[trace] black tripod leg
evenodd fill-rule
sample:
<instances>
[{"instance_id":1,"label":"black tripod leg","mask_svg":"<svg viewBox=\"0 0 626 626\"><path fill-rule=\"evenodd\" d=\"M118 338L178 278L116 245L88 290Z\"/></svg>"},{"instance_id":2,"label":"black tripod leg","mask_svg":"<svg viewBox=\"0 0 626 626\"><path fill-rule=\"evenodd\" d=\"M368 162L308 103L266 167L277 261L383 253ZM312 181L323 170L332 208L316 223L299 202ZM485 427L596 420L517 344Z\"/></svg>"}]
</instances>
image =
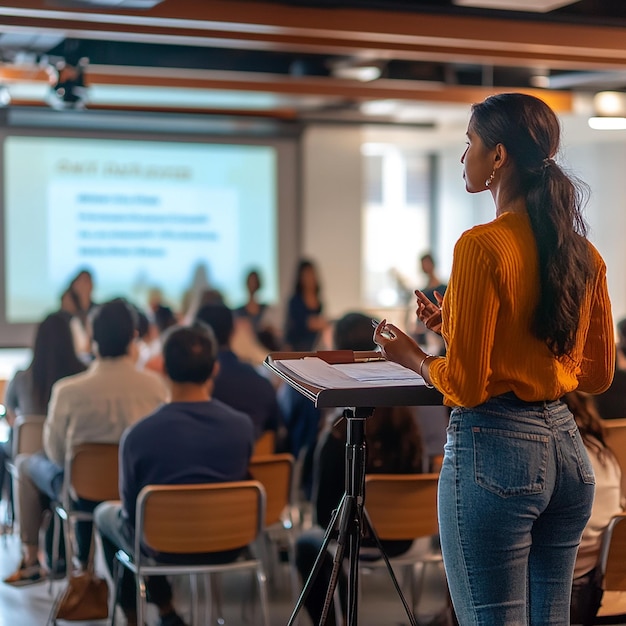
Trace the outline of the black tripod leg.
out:
<instances>
[{"instance_id":1,"label":"black tripod leg","mask_svg":"<svg viewBox=\"0 0 626 626\"><path fill-rule=\"evenodd\" d=\"M330 607L334 599L334 595L338 580L339 572L342 565L347 541L352 539L350 528L354 520L355 508L355 502L353 497L344 495L343 501L344 505L338 531L337 546L333 559L333 565L320 621L318 626L324 626L327 620Z\"/></svg>"},{"instance_id":2,"label":"black tripod leg","mask_svg":"<svg viewBox=\"0 0 626 626\"><path fill-rule=\"evenodd\" d=\"M354 527L350 535L350 560L349 579L347 599L347 626L357 626L359 579L359 557L361 541L362 514L363 508L362 504L355 509L355 516L353 520Z\"/></svg>"},{"instance_id":3,"label":"black tripod leg","mask_svg":"<svg viewBox=\"0 0 626 626\"><path fill-rule=\"evenodd\" d=\"M366 508L363 509L365 523L368 531L375 542L377 547L379 550L384 561L396 591L403 605L410 622L411 626L418 626L415 616L412 609L408 604L403 594L392 567L390 562L385 552L381 542L375 530L367 512Z\"/></svg>"},{"instance_id":4,"label":"black tripod leg","mask_svg":"<svg viewBox=\"0 0 626 626\"><path fill-rule=\"evenodd\" d=\"M322 544L313 566L287 624L287 626L293 626L297 616L307 598L311 588L317 577L322 566L323 562L327 555L327 550L331 540L334 529L338 519L343 519L342 515L346 506L346 500L347 496L344 494L337 509L335 510L324 535Z\"/></svg>"}]
</instances>

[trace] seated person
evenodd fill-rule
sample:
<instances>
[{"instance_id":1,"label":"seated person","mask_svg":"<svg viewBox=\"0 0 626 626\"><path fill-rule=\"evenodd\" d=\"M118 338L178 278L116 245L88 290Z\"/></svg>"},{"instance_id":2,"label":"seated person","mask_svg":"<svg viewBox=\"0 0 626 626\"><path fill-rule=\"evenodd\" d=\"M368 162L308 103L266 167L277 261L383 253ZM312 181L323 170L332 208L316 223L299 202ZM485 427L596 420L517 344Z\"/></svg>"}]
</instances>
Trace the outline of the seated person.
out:
<instances>
[{"instance_id":1,"label":"seated person","mask_svg":"<svg viewBox=\"0 0 626 626\"><path fill-rule=\"evenodd\" d=\"M595 396L594 402L600 416L604 419L615 419L626 418L626 318L619 321L617 325L618 335L618 340L616 348L616 363L614 377L612 382L608 389L602 393Z\"/></svg>"},{"instance_id":2,"label":"seated person","mask_svg":"<svg viewBox=\"0 0 626 626\"><path fill-rule=\"evenodd\" d=\"M86 366L80 361L75 352L72 335L68 319L61 311L49 315L39 324L35 337L32 360L26 369L18 370L7 386L5 395L6 419L12 429L16 416L45 415L50 397L52 385L59 379L84 371ZM0 444L0 494L6 479L5 472L5 462L12 458L12 432L11 430L6 444Z\"/></svg>"},{"instance_id":3,"label":"seated person","mask_svg":"<svg viewBox=\"0 0 626 626\"><path fill-rule=\"evenodd\" d=\"M50 500L57 500L61 497L66 453L79 443L117 443L126 427L132 424L166 400L167 390L163 382L156 374L137 371L131 355L136 334L134 312L125 301L117 299L95 308L90 317L96 358L87 370L61 380L53 385L43 432L44 453L39 453L17 460L19 479L20 532L22 540L24 555L18 570L3 581L16 587L39 582L44 576L38 557L39 534L44 512ZM87 560L91 538L91 524L79 523L77 528L78 556L83 565ZM82 502L77 504L87 510L93 510L95 503Z\"/></svg>"},{"instance_id":4,"label":"seated person","mask_svg":"<svg viewBox=\"0 0 626 626\"><path fill-rule=\"evenodd\" d=\"M591 625L600 606L603 593L598 564L603 533L612 517L622 511L621 478L621 470L613 453L606 443L602 422L596 410L593 397L581 392L574 391L565 395L565 400L575 418L584 444L592 464L595 476L595 493L591 516L583 532L575 564L571 606L571 623L576 624Z\"/></svg>"},{"instance_id":5,"label":"seated person","mask_svg":"<svg viewBox=\"0 0 626 626\"><path fill-rule=\"evenodd\" d=\"M120 446L120 467L121 503L102 503L95 512L96 527L101 537L108 567L112 569L115 552L122 547L128 554L133 554L136 501L139 492L147 485L193 484L245 480L248 475L248 467L254 443L253 424L248 416L231 408L212 397L213 379L218 370L216 341L211 329L199 324L193 327L175 327L167 333L163 349L165 370L171 391L171 402L161 407L126 432ZM181 626L183 621L173 609L171 589L165 577L151 576L147 582L148 599L158 606L161 626ZM134 577L124 568L119 602L130 624L136 624L135 587ZM240 551L210 556L218 562L233 560ZM167 555L153 555L164 560ZM182 555L176 555L179 563Z\"/></svg>"},{"instance_id":6,"label":"seated person","mask_svg":"<svg viewBox=\"0 0 626 626\"><path fill-rule=\"evenodd\" d=\"M327 428L321 436L316 449L313 474L313 504L318 527L304 533L298 538L296 546L296 564L303 580L307 579L322 544L324 530L331 520L333 510L337 508L344 492L346 429L345 420L341 420L336 426ZM408 407L376 408L366 427L366 444L367 450L366 473L396 473L401 474L422 473L422 445L419 430L413 413ZM346 334L346 342L336 335L334 343L344 349L373 349L370 317L352 312L337 324L335 330ZM314 624L319 623L332 567L330 554L325 560L305 603L305 606ZM384 541L383 546L388 556L396 556L406 553L412 546L412 541ZM345 599L345 577L340 573L340 598ZM328 614L327 626L335 626L335 616L333 610ZM365 538L363 547L373 547L373 543ZM378 557L378 551L374 550L373 556ZM330 423L337 420L335 415Z\"/></svg>"},{"instance_id":7,"label":"seated person","mask_svg":"<svg viewBox=\"0 0 626 626\"><path fill-rule=\"evenodd\" d=\"M281 417L275 391L271 383L257 372L254 367L241 361L231 348L231 342L234 330L234 319L232 311L225 304L205 304L197 313L196 320L208 325L212 328L219 346L218 360L219 370L215 379L213 394L214 398L250 416L255 427L255 435L257 439L266 431L271 430L276 431L280 425Z\"/></svg>"}]
</instances>

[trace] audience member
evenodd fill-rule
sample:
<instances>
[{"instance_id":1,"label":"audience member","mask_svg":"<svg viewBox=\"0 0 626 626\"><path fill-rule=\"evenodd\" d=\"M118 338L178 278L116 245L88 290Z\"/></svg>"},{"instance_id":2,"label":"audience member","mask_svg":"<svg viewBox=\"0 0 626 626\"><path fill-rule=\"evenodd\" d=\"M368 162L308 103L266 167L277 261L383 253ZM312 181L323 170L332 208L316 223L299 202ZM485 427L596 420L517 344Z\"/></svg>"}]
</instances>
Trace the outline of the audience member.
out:
<instances>
[{"instance_id":1,"label":"audience member","mask_svg":"<svg viewBox=\"0 0 626 626\"><path fill-rule=\"evenodd\" d=\"M245 304L233 311L235 318L248 320L259 342L266 348L271 351L275 351L279 349L278 334L271 321L272 309L269 305L258 301L256 296L262 287L261 277L258 270L252 270L247 274L246 281L246 287L248 294L248 298Z\"/></svg>"},{"instance_id":2,"label":"audience member","mask_svg":"<svg viewBox=\"0 0 626 626\"><path fill-rule=\"evenodd\" d=\"M616 363L613 381L608 389L604 392L595 396L595 401L599 414L605 419L626 418L626 317L617 323L618 336L616 350Z\"/></svg>"},{"instance_id":3,"label":"audience member","mask_svg":"<svg viewBox=\"0 0 626 626\"><path fill-rule=\"evenodd\" d=\"M320 425L321 413L310 400L289 385L283 384L278 391L278 399L286 430L286 449L297 459L304 453L301 482L306 498L311 497L313 454L320 431ZM370 318L360 313L354 312L345 315L333 325L333 348L339 350L373 350L375 346L372 338Z\"/></svg>"},{"instance_id":4,"label":"audience member","mask_svg":"<svg viewBox=\"0 0 626 626\"><path fill-rule=\"evenodd\" d=\"M218 361L219 369L215 379L213 397L250 416L254 425L257 438L265 431L278 429L282 422L275 391L271 383L250 365L241 361L231 349L231 343L234 327L233 312L225 304L206 304L198 311L196 319L210 326L215 334L219 347Z\"/></svg>"},{"instance_id":5,"label":"audience member","mask_svg":"<svg viewBox=\"0 0 626 626\"><path fill-rule=\"evenodd\" d=\"M342 419L336 426L331 425L337 419L335 414L320 439L315 452L313 498L315 515L318 526L302 534L297 540L296 551L297 566L303 580L307 579L322 545L324 530L331 521L333 510L337 508L344 492L346 430L346 422ZM422 443L416 419L408 407L376 408L366 427L366 473L422 473ZM340 349L372 349L371 319L359 313L350 313L340 320L335 328L335 345ZM313 622L319 623L332 567L332 559L328 554L304 604ZM388 556L396 556L407 552L413 546L411 541L387 541L382 544ZM342 602L345 596L345 578L341 572L339 582ZM335 626L334 612L330 611L326 625ZM365 548L374 546L372 542L365 539L363 543Z\"/></svg>"},{"instance_id":6,"label":"audience member","mask_svg":"<svg viewBox=\"0 0 626 626\"><path fill-rule=\"evenodd\" d=\"M80 309L76 295L72 289L68 287L61 296L60 312L66 317L71 330L74 343L74 348L77 355L86 360L90 353L90 339L86 328L79 316Z\"/></svg>"},{"instance_id":7,"label":"audience member","mask_svg":"<svg viewBox=\"0 0 626 626\"><path fill-rule=\"evenodd\" d=\"M102 503L95 511L96 527L101 537L108 566L112 568L115 552L121 548L133 555L134 547L135 511L137 495L145 485L193 484L245 480L254 442L254 430L250 418L213 398L213 377L217 369L217 343L211 330L200 324L190 328L177 327L168 332L163 349L165 371L171 390L171 401L126 431L120 445L120 467L121 503ZM173 609L171 588L164 577L152 576L147 579L148 598L159 608L160 626L181 626L183 622ZM130 625L136 624L135 587L134 577L124 568L119 601ZM235 559L240 551L211 555L216 563ZM166 561L168 555L152 555ZM177 555L179 563L183 556Z\"/></svg>"},{"instance_id":8,"label":"audience member","mask_svg":"<svg viewBox=\"0 0 626 626\"><path fill-rule=\"evenodd\" d=\"M17 415L45 415L53 384L60 379L83 371L85 366L76 355L67 317L61 311L47 316L38 327L35 337L32 360L27 369L18 371L8 385L5 396L6 417L11 428ZM12 456L12 434L7 443L0 447L0 491L5 479L5 461Z\"/></svg>"},{"instance_id":9,"label":"audience member","mask_svg":"<svg viewBox=\"0 0 626 626\"><path fill-rule=\"evenodd\" d=\"M165 332L177 323L176 318L171 308L164 305L158 304L153 310L153 321L151 325L152 338L150 342L150 355L144 364L144 368L155 372L161 375L164 375L164 368L162 350L162 338Z\"/></svg>"},{"instance_id":10,"label":"audience member","mask_svg":"<svg viewBox=\"0 0 626 626\"><path fill-rule=\"evenodd\" d=\"M69 289L74 296L78 309L77 314L84 327L87 327L87 318L89 314L95 306L95 304L92 299L93 287L93 277L91 272L86 269L81 269L70 283Z\"/></svg>"},{"instance_id":11,"label":"audience member","mask_svg":"<svg viewBox=\"0 0 626 626\"><path fill-rule=\"evenodd\" d=\"M17 571L4 580L13 585L32 584L42 579L43 571L38 558L39 532L44 511L51 499L59 499L62 488L66 453L79 443L117 443L125 429L166 400L166 387L159 377L152 373L138 372L130 355L136 334L136 325L133 309L122 300L114 300L94 309L91 320L96 358L87 371L57 382L53 385L44 428L43 439L45 453L38 453L18 462L19 481L20 527L24 556ZM91 525L79 525L77 532L79 558L82 564L87 560L91 535ZM77 506L92 510L96 503L77 502Z\"/></svg>"},{"instance_id":12,"label":"audience member","mask_svg":"<svg viewBox=\"0 0 626 626\"><path fill-rule=\"evenodd\" d=\"M598 564L603 533L614 515L622 512L621 471L615 456L607 444L601 419L595 407L593 396L575 391L565 395L565 401L574 417L592 465L595 477L595 492L591 516L583 532L575 564L571 606L571 623L586 626L592 625L603 596L602 582Z\"/></svg>"},{"instance_id":13,"label":"audience member","mask_svg":"<svg viewBox=\"0 0 626 626\"><path fill-rule=\"evenodd\" d=\"M294 292L289 301L287 313L285 339L288 348L295 351L309 351L313 349L321 333L327 326L327 322L323 315L323 305L321 297L321 288L316 268L311 260L304 259L299 262L296 274Z\"/></svg>"}]
</instances>

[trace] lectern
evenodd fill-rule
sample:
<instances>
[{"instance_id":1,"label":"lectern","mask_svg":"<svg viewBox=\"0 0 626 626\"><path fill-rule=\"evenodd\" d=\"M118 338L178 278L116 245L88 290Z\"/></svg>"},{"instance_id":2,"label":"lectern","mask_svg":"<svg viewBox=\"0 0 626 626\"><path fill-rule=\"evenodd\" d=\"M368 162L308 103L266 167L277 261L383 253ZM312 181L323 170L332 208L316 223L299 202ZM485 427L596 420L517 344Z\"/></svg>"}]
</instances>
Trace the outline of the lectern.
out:
<instances>
[{"instance_id":1,"label":"lectern","mask_svg":"<svg viewBox=\"0 0 626 626\"><path fill-rule=\"evenodd\" d=\"M347 421L345 492L338 507L335 511L324 536L323 544L287 625L292 626L321 567L334 532L337 529L337 547L333 559L333 567L319 626L324 626L332 603L340 569L347 549L348 563L347 626L358 626L358 562L363 528L367 528L378 547L412 626L418 626L415 618L402 593L392 568L365 510L365 424L375 407L392 406L441 405L442 397L438 391L426 387L422 378L413 372L396 364L385 361L377 351L355 352L343 350L310 353L296 352L275 352L266 357L265 366L321 408L344 407L343 416Z\"/></svg>"}]
</instances>

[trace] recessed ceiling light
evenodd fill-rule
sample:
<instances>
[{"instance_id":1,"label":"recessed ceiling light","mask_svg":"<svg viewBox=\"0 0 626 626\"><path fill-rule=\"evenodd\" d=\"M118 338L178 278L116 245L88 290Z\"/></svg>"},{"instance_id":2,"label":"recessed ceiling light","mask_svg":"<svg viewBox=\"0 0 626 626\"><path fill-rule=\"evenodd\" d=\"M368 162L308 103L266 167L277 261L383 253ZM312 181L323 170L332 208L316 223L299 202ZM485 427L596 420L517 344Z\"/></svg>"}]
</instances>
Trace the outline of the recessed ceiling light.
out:
<instances>
[{"instance_id":1,"label":"recessed ceiling light","mask_svg":"<svg viewBox=\"0 0 626 626\"><path fill-rule=\"evenodd\" d=\"M596 130L626 130L626 117L591 117L588 121L589 127Z\"/></svg>"},{"instance_id":2,"label":"recessed ceiling light","mask_svg":"<svg viewBox=\"0 0 626 626\"><path fill-rule=\"evenodd\" d=\"M453 0L454 4L460 6L516 11L534 12L545 13L567 5L576 3L579 0Z\"/></svg>"}]
</instances>

